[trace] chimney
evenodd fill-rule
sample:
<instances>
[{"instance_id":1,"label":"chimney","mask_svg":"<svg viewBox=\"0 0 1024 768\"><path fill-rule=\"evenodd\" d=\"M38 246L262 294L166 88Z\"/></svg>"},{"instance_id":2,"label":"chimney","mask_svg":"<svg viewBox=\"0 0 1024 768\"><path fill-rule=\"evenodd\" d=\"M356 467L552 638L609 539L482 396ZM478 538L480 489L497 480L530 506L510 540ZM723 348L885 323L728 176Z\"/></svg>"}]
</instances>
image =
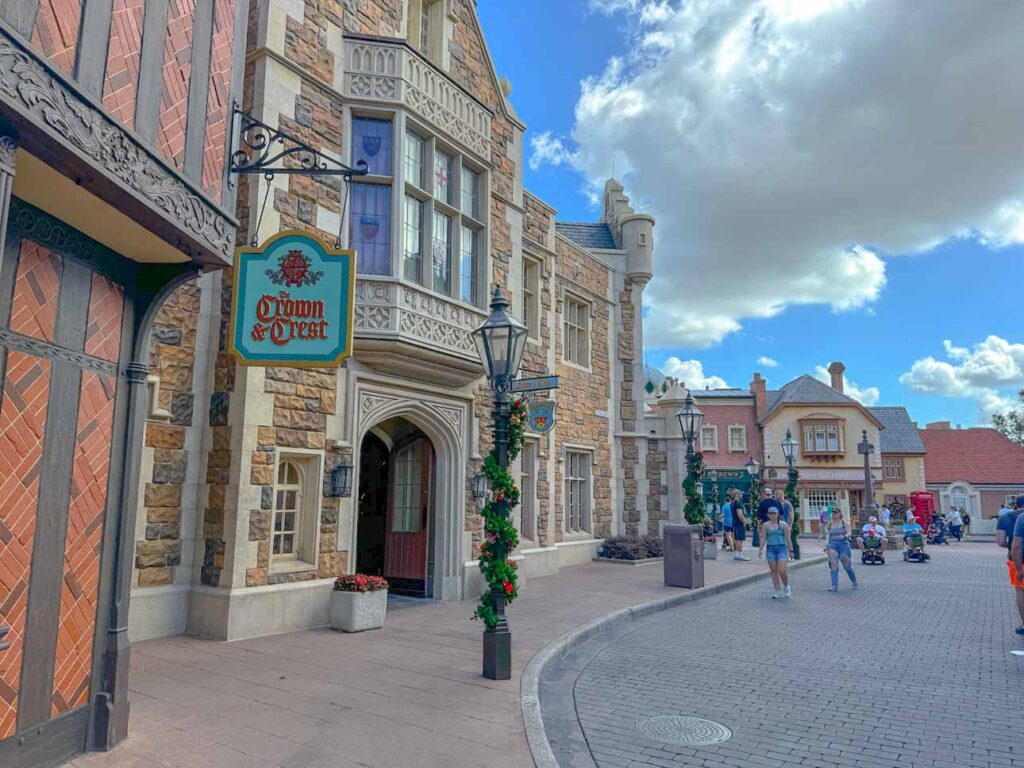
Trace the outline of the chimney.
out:
<instances>
[{"instance_id":1,"label":"chimney","mask_svg":"<svg viewBox=\"0 0 1024 768\"><path fill-rule=\"evenodd\" d=\"M766 414L767 406L766 382L762 377L760 373L755 373L753 379L750 384L750 390L755 398L755 421L760 421Z\"/></svg>"},{"instance_id":2,"label":"chimney","mask_svg":"<svg viewBox=\"0 0 1024 768\"><path fill-rule=\"evenodd\" d=\"M947 430L951 429L951 421L939 421L935 422L927 423L925 428L932 430Z\"/></svg>"},{"instance_id":3,"label":"chimney","mask_svg":"<svg viewBox=\"0 0 1024 768\"><path fill-rule=\"evenodd\" d=\"M835 361L837 362L832 362L828 368L828 371L831 377L831 387L839 393L844 393L843 375L845 371L845 367L841 362Z\"/></svg>"}]
</instances>

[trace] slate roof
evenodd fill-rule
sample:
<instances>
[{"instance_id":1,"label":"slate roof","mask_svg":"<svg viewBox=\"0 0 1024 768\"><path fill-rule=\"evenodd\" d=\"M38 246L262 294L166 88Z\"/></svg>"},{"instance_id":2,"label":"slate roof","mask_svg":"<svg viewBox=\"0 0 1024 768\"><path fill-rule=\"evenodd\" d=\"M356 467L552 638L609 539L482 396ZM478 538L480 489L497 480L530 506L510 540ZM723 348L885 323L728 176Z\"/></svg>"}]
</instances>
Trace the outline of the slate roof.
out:
<instances>
[{"instance_id":1,"label":"slate roof","mask_svg":"<svg viewBox=\"0 0 1024 768\"><path fill-rule=\"evenodd\" d=\"M617 249L613 236L607 224L601 223L556 222L556 231L560 234L582 247L588 249L604 249L613 250Z\"/></svg>"},{"instance_id":2,"label":"slate roof","mask_svg":"<svg viewBox=\"0 0 1024 768\"><path fill-rule=\"evenodd\" d=\"M948 483L958 479L974 484L1004 484L1019 485L1024 484L1024 449L992 428L970 428L966 429L920 429L919 433L927 452L925 471L927 483Z\"/></svg>"},{"instance_id":3,"label":"slate roof","mask_svg":"<svg viewBox=\"0 0 1024 768\"><path fill-rule=\"evenodd\" d=\"M784 405L806 403L821 404L860 405L856 400L835 390L829 385L809 375L805 374L791 381L778 390L767 392L768 415Z\"/></svg>"},{"instance_id":4,"label":"slate roof","mask_svg":"<svg viewBox=\"0 0 1024 768\"><path fill-rule=\"evenodd\" d=\"M754 397L749 390L741 388L720 388L718 389L695 389L691 392L697 400L713 398L723 398Z\"/></svg>"},{"instance_id":5,"label":"slate roof","mask_svg":"<svg viewBox=\"0 0 1024 768\"><path fill-rule=\"evenodd\" d=\"M884 427L880 434L880 452L885 453L914 454L925 454L925 448L918 431L906 409L900 406L886 406L868 408L871 413Z\"/></svg>"}]
</instances>

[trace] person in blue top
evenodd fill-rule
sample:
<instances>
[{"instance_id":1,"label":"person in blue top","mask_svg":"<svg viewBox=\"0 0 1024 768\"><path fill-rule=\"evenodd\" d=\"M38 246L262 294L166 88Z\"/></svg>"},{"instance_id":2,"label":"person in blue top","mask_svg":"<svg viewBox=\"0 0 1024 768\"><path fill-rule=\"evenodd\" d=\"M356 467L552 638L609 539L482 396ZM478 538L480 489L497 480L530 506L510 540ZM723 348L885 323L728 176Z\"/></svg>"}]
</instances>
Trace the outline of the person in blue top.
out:
<instances>
[{"instance_id":1,"label":"person in blue top","mask_svg":"<svg viewBox=\"0 0 1024 768\"><path fill-rule=\"evenodd\" d=\"M727 495L726 502L722 505L723 527L723 550L733 550L732 528L733 524L731 497Z\"/></svg>"},{"instance_id":2,"label":"person in blue top","mask_svg":"<svg viewBox=\"0 0 1024 768\"><path fill-rule=\"evenodd\" d=\"M1015 518L1012 512L1004 515L999 519L997 534L999 545L1008 547L1008 559L1007 564L1011 585L1014 589L1016 605L1021 622L1020 626L1014 630L1017 635L1024 635L1024 512L1017 511ZM1024 494L1017 497L1015 507L1019 510L1024 509ZM1004 522L1004 518L1013 523L1009 531L1009 536L1006 535L1007 527Z\"/></svg>"},{"instance_id":3,"label":"person in blue top","mask_svg":"<svg viewBox=\"0 0 1024 768\"><path fill-rule=\"evenodd\" d=\"M791 596L791 589L788 578L788 562L794 558L788 524L780 519L779 507L773 506L767 510L768 519L760 524L761 544L759 550L759 559L767 552L767 560L775 590L772 595L772 599L783 599Z\"/></svg>"},{"instance_id":4,"label":"person in blue top","mask_svg":"<svg viewBox=\"0 0 1024 768\"><path fill-rule=\"evenodd\" d=\"M915 533L923 535L924 531L921 525L916 522L916 518L911 514L908 514L905 522L902 528L904 543L906 544L910 535Z\"/></svg>"}]
</instances>

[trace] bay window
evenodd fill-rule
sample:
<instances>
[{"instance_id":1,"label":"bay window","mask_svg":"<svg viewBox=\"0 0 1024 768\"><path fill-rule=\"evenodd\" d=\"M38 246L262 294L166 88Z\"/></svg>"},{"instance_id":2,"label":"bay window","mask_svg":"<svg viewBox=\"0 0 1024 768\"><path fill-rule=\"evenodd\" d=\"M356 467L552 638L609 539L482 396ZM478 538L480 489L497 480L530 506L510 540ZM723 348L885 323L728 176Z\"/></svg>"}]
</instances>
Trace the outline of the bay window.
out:
<instances>
[{"instance_id":1,"label":"bay window","mask_svg":"<svg viewBox=\"0 0 1024 768\"><path fill-rule=\"evenodd\" d=\"M354 180L349 189L349 245L357 254L358 273L368 275L393 275L450 298L479 306L484 302L485 259L487 251L487 190L485 170L401 113L392 118L352 114L350 163L367 162L368 174ZM392 240L399 241L393 255Z\"/></svg>"},{"instance_id":2,"label":"bay window","mask_svg":"<svg viewBox=\"0 0 1024 768\"><path fill-rule=\"evenodd\" d=\"M814 419L812 420L801 420L803 438L804 455L818 455L841 454L845 453L845 440L842 420Z\"/></svg>"}]
</instances>

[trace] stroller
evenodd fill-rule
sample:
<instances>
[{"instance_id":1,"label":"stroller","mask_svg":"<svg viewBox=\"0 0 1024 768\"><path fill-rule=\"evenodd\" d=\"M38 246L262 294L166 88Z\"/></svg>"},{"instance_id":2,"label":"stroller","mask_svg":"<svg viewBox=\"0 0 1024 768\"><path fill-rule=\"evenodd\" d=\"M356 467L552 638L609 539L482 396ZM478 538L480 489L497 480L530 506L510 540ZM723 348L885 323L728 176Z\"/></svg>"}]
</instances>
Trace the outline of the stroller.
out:
<instances>
[{"instance_id":1,"label":"stroller","mask_svg":"<svg viewBox=\"0 0 1024 768\"><path fill-rule=\"evenodd\" d=\"M949 544L948 540L949 536L948 528L946 523L941 517L936 517L928 528L927 535L927 543L934 545Z\"/></svg>"},{"instance_id":2,"label":"stroller","mask_svg":"<svg viewBox=\"0 0 1024 768\"><path fill-rule=\"evenodd\" d=\"M861 552L861 562L866 565L871 564L885 564L885 560L884 553L881 548L881 539L872 534L863 539L863 546Z\"/></svg>"},{"instance_id":3,"label":"stroller","mask_svg":"<svg viewBox=\"0 0 1024 768\"><path fill-rule=\"evenodd\" d=\"M907 562L926 562L931 558L924 550L924 537L919 533L912 533L905 537L905 548L903 552L903 559Z\"/></svg>"}]
</instances>

